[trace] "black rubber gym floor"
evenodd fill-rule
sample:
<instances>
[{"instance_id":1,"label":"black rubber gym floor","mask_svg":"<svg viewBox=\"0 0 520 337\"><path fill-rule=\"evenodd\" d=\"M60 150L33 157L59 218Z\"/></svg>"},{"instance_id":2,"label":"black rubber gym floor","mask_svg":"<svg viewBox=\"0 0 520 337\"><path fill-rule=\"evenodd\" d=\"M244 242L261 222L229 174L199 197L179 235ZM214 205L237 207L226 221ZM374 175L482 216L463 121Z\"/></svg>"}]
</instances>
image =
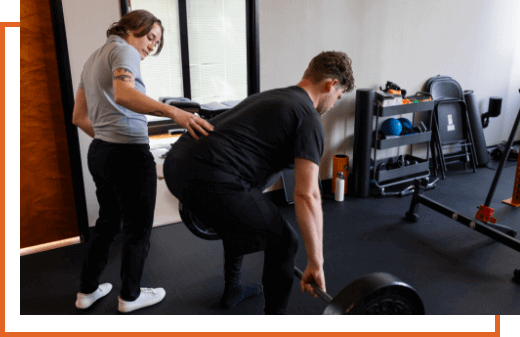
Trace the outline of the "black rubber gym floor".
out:
<instances>
[{"instance_id":1,"label":"black rubber gym floor","mask_svg":"<svg viewBox=\"0 0 520 337\"><path fill-rule=\"evenodd\" d=\"M414 287L423 301L427 314L438 315L511 315L520 313L520 285L513 282L513 271L520 267L520 253L421 205L418 223L409 223L403 218L410 205L411 196L393 197L346 198L342 203L335 202L330 194L323 197L325 269L328 293L334 296L347 284L367 273L385 271L397 276ZM164 287L167 293L165 300L154 306L136 311L135 315L175 315L238 314L257 315L262 314L263 301L261 297L248 300L227 311L219 309L218 303L223 287L222 264L222 246L220 241L204 241L194 236L181 224L153 228L151 240L151 249L145 268L142 287ZM112 282L114 288L110 294L87 310L77 310L74 304L79 285L80 267L86 251L85 243L21 257L21 282L20 314L27 314L117 314L117 298L121 283L119 275L121 240L114 248L101 282ZM436 188L426 192L427 196L446 205L462 214L473 217L479 205L484 203L495 173L492 169L481 168L474 172L450 164L446 179L438 182ZM511 197L516 166L509 164L503 171L491 205L498 222L520 231L520 210L500 202ZM321 314L326 305L323 301L301 293L296 277L288 314ZM260 283L263 258L262 252L245 256L243 271L243 283ZM293 205L280 206L297 230ZM302 238L296 264L303 269L306 264Z\"/></svg>"}]
</instances>

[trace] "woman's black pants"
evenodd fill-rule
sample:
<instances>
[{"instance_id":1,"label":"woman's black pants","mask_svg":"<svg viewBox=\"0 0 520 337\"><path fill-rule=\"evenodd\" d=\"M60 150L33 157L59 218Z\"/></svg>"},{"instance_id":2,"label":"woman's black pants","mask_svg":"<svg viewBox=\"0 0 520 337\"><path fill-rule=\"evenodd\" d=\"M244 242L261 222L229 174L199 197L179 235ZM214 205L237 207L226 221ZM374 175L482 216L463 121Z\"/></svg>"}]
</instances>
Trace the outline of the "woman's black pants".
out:
<instances>
[{"instance_id":1,"label":"woman's black pants","mask_svg":"<svg viewBox=\"0 0 520 337\"><path fill-rule=\"evenodd\" d=\"M150 246L150 235L153 224L157 187L157 178L156 165L148 144L122 144L110 143L96 139L90 145L88 156L88 166L96 187L96 194L99 205L99 216L89 242L88 253L83 265L80 280L80 291L87 294L94 292L98 288L101 275L106 266L112 245L118 234L123 231L123 246L121 272L122 286L120 295L123 300L134 301L140 294L140 284L145 262Z\"/></svg>"}]
</instances>

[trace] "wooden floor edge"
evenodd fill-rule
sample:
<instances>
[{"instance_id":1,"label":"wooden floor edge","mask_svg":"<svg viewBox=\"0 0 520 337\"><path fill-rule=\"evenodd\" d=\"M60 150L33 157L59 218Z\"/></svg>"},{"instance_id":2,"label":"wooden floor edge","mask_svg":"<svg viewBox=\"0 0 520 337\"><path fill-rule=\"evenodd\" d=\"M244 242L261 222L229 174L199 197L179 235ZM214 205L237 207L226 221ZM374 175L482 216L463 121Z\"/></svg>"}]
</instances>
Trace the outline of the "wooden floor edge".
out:
<instances>
[{"instance_id":1,"label":"wooden floor edge","mask_svg":"<svg viewBox=\"0 0 520 337\"><path fill-rule=\"evenodd\" d=\"M40 252L71 245L80 243L81 241L80 235L79 236L62 240L47 243L33 246L20 249L20 256L22 256Z\"/></svg>"}]
</instances>

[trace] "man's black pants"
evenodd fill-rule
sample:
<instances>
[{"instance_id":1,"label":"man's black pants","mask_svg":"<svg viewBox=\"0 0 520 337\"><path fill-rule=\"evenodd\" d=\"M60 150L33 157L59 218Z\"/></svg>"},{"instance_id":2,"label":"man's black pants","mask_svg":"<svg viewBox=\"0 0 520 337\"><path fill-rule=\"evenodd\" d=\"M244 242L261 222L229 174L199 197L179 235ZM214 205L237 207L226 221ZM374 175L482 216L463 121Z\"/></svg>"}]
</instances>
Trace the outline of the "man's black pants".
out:
<instances>
[{"instance_id":1,"label":"man's black pants","mask_svg":"<svg viewBox=\"0 0 520 337\"><path fill-rule=\"evenodd\" d=\"M80 289L81 293L91 293L97 289L99 284L99 279L106 265L113 242L123 226L124 237L121 272L122 285L121 298L127 301L134 301L140 294L140 286L145 260L148 254L150 244L149 240L153 223L156 199L157 183L156 165L148 144L122 144L110 143L95 139L90 146L88 154L88 166L96 186L96 194L99 205L99 217L89 243L88 255L82 267Z\"/></svg>"},{"instance_id":2,"label":"man's black pants","mask_svg":"<svg viewBox=\"0 0 520 337\"><path fill-rule=\"evenodd\" d=\"M190 173L185 176L168 177L167 165L165 169L165 177L172 190L176 180L185 180L179 184L183 189L181 199L187 208L197 216L199 220L214 228L223 241L225 258L225 266L230 274L235 274L234 278L240 278L240 269L242 256L253 252L264 251L264 264L262 280L265 302L264 313L269 314L283 314L288 304L293 282L294 260L298 247L298 238L295 231L277 208L260 189L232 174L219 170L208 164L195 161L195 165L190 165Z\"/></svg>"}]
</instances>

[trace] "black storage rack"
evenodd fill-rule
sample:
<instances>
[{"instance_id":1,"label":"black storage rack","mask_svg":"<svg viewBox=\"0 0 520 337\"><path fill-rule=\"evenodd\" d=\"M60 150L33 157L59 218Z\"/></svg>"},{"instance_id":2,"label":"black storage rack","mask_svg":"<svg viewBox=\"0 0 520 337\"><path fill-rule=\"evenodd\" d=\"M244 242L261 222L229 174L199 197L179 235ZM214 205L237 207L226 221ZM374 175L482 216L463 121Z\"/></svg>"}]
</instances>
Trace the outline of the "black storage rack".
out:
<instances>
[{"instance_id":1,"label":"black storage rack","mask_svg":"<svg viewBox=\"0 0 520 337\"><path fill-rule=\"evenodd\" d=\"M378 139L379 131L379 118L399 115L413 113L413 117L412 124L415 125L415 114L422 112L428 112L428 123L431 124L431 114L434 108L434 101L426 101L415 103L387 106L383 106L376 100L374 103L374 114L376 118L375 122L376 126L373 136L372 149L373 147L373 164L371 170L371 176L373 181L373 185L378 189L378 195L384 196L391 195L405 195L413 192L413 186L410 186L404 190L399 192L389 193L385 192L386 188L420 179L429 179L430 175L429 165L431 133L431 125L426 128L423 123L423 125L426 130L413 134L387 139ZM415 161L417 164L389 169L384 164L391 158L377 159L377 151L407 145L419 144L417 143L428 143L426 159L413 156L413 147L411 148L410 153L404 156L404 160ZM433 187L434 182L428 186Z\"/></svg>"}]
</instances>

